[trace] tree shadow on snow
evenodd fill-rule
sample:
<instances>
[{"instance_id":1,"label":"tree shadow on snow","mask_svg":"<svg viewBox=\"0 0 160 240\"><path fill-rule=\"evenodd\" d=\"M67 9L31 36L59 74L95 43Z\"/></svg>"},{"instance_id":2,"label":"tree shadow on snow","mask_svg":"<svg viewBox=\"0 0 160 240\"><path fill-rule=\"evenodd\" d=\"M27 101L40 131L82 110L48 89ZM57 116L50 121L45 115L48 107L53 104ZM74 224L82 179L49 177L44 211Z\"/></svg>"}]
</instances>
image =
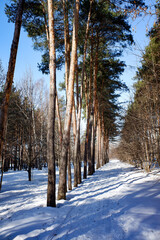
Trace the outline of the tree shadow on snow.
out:
<instances>
[{"instance_id":1,"label":"tree shadow on snow","mask_svg":"<svg viewBox=\"0 0 160 240\"><path fill-rule=\"evenodd\" d=\"M119 170L115 169L98 171L87 179L77 188L67 194L67 200L63 203L58 203L58 208L41 208L41 210L34 208L26 210L20 210L14 213L12 217L13 220L17 221L17 226L13 225L10 229L4 230L0 235L2 239L13 239L18 236L30 233L37 230L37 236L25 238L26 239L36 239L43 240L55 239L63 240L78 239L78 237L82 237L82 239L101 240L146 240L144 232L152 228L152 230L160 230L159 221L160 223L160 198L159 194L160 184L154 180L150 180L144 183L140 183L136 182L146 177L140 175L134 176L134 168L130 167ZM20 223L20 220L29 215L31 212L31 218L24 222ZM122 180L113 183L113 178L118 176ZM90 187L95 184L94 190L90 190ZM115 197L113 194L115 189L116 191ZM107 186L103 187L106 182L107 180ZM19 216L17 220L16 214ZM126 191L126 186L129 187Z\"/></svg>"}]
</instances>

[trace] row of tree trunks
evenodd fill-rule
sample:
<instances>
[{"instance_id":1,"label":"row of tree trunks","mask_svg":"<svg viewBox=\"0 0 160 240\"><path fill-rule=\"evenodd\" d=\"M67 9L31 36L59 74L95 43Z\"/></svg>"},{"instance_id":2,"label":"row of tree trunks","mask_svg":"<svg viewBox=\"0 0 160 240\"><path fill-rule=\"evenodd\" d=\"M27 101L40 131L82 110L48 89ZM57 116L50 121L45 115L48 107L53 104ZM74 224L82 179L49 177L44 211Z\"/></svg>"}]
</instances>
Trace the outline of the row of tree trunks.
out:
<instances>
[{"instance_id":1,"label":"row of tree trunks","mask_svg":"<svg viewBox=\"0 0 160 240\"><path fill-rule=\"evenodd\" d=\"M86 89L86 113L87 117L84 162L84 178L87 178L87 160L88 162L88 174L90 175L94 173L95 169L95 152L96 132L99 132L98 139L103 138L103 144L105 144L104 134L100 122L98 112L97 82L98 62L98 56L99 38L97 33L96 45L93 40L93 29L91 29L91 43L90 66L90 73L89 82L87 79L85 69L88 37L89 33L89 25L91 16L91 12L93 0L90 1L90 8L89 10L84 43L83 58L80 93L79 94L78 69L78 63L77 48L78 40L79 6L80 2L79 0L75 0L75 8L73 22L72 47L71 58L69 54L71 49L69 35L69 26L67 4L68 1L63 0L64 19L65 59L65 72L66 94L66 103L67 103L63 134L57 94L56 89L56 58L55 41L54 18L54 1L48 0L48 25L44 3L42 0L43 11L45 22L47 41L48 39L49 53L50 86L49 103L48 122L47 149L48 173L47 205L48 206L56 207L56 194L55 155L55 113L57 109L59 135L61 148L61 156L59 164L60 169L59 174L59 178L58 199L66 199L67 184L66 181L68 167L68 189L72 190L71 177L70 137L71 123L72 120L73 124L74 148L74 186L77 187L77 185L81 183L81 157L80 128L84 80L86 80L85 91ZM31 170L33 162L36 158L36 153L40 147L37 144L35 118L33 108L33 102L31 102L30 117L31 121L29 125L28 159L28 177L31 182ZM15 170L21 166L20 159L20 146L17 141L15 152L14 166ZM11 75L12 81L7 79L6 88L5 96L9 96L9 87L11 89L13 78L14 70L12 66ZM76 97L77 109L77 115L76 112L74 94L74 82L76 78L77 99ZM2 104L1 116L5 116L4 121L6 125L6 114L3 114L3 106ZM19 162L17 165L17 154L19 150ZM87 93L87 80L89 87L89 93ZM1 145L3 148L3 135L2 137ZM34 141L36 144L34 148L32 146ZM10 100L7 97L6 104ZM3 169L4 161L2 163L2 171ZM25 150L22 147L23 155ZM95 53L95 59L92 58ZM102 146L100 142L98 146ZM41 120L41 127L42 125L42 118ZM42 158L41 153L40 154L40 158ZM103 157L105 154L103 151ZM35 164L38 165L37 161ZM25 1L20 1L21 3ZM100 148L98 147L98 152ZM95 46L96 52L94 49Z\"/></svg>"},{"instance_id":2,"label":"row of tree trunks","mask_svg":"<svg viewBox=\"0 0 160 240\"><path fill-rule=\"evenodd\" d=\"M81 183L81 166L80 155L81 157L80 150L81 152L80 145L80 130L81 114L82 104L84 80L85 71L86 57L87 45L89 30L89 26L91 14L92 4L93 1L90 1L90 7L88 15L88 18L86 26L86 31L85 36L84 47L83 54L84 52L83 59L82 71L81 82L80 95L79 100L77 100L78 109L77 120L77 125L76 136L74 152L74 186L77 187L77 185Z\"/></svg>"},{"instance_id":3,"label":"row of tree trunks","mask_svg":"<svg viewBox=\"0 0 160 240\"><path fill-rule=\"evenodd\" d=\"M66 111L64 125L64 130L62 146L62 151L60 159L60 163L59 180L58 195L58 199L66 199L66 181L67 161L67 155L69 142L70 132L71 123L72 111L73 104L74 90L75 69L76 57L77 48L78 28L79 5L79 0L75 0L75 6L73 24L72 43L72 48L70 65L70 69L68 82L67 101Z\"/></svg>"},{"instance_id":4,"label":"row of tree trunks","mask_svg":"<svg viewBox=\"0 0 160 240\"><path fill-rule=\"evenodd\" d=\"M67 5L67 1L63 0L64 22L64 32L65 54L65 73L66 95L66 113L65 117L64 126L63 137L62 132L61 121L59 120L59 128L61 147L61 155L59 165L59 180L58 195L58 199L66 199L67 183L66 184L67 171L68 167L68 187L69 191L72 187L71 180L70 145L70 139L71 119L73 123L74 151L74 185L76 188L78 184L81 183L81 160L80 137L80 128L81 114L82 104L83 90L85 71L85 66L87 45L89 29L89 25L91 14L92 4L92 0L90 2L90 9L88 14L88 18L86 26L86 32L84 44L84 52L82 70L80 96L79 97L78 76L78 65L77 52L78 30L79 2L78 0L75 1L75 7L73 25L72 40L72 44L71 59L70 56L70 52L69 27ZM92 31L91 46L90 69L89 92L86 96L87 123L86 128L86 137L84 159L84 178L88 177L87 176L87 160L88 162L88 174L90 175L94 173L95 169L95 142L97 129L98 117L96 113L98 110L98 102L96 94L97 90L97 82L98 60L98 48L99 44L97 35L96 51L95 54L97 54L93 62L93 50L94 46L93 41L93 33ZM74 81L76 78L77 100L76 98L77 108L77 118L76 116L74 94ZM54 51L49 47L50 51L53 53ZM58 118L60 120L60 115L58 112ZM58 99L56 103L58 109ZM94 77L92 76L94 71ZM49 31L50 34L50 28Z\"/></svg>"}]
</instances>

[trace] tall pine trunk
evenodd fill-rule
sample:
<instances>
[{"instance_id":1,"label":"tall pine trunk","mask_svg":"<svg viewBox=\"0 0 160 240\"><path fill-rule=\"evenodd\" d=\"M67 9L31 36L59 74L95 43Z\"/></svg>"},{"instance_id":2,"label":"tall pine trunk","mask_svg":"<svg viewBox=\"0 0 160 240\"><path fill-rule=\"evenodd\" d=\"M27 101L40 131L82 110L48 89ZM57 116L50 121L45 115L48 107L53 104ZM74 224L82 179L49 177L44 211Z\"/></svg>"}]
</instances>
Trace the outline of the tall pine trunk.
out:
<instances>
[{"instance_id":1,"label":"tall pine trunk","mask_svg":"<svg viewBox=\"0 0 160 240\"><path fill-rule=\"evenodd\" d=\"M68 167L67 165L68 169L68 190L72 190L72 184L71 171L71 160L70 162L71 156L71 150L69 146L68 153Z\"/></svg>"},{"instance_id":2,"label":"tall pine trunk","mask_svg":"<svg viewBox=\"0 0 160 240\"><path fill-rule=\"evenodd\" d=\"M90 69L89 86L89 91L88 102L87 115L86 132L85 144L84 155L84 173L83 175L84 179L87 178L87 160L90 159L91 159L91 145L90 140L91 142L91 135L90 137L92 126L92 120L90 120L91 115L92 99L92 91L93 73L93 28L92 30L91 45L90 62ZM89 169L90 169L89 165L88 168ZM89 174L90 176L90 173Z\"/></svg>"},{"instance_id":3,"label":"tall pine trunk","mask_svg":"<svg viewBox=\"0 0 160 240\"><path fill-rule=\"evenodd\" d=\"M93 174L92 169L92 160L91 145L92 133L93 123L94 119L92 118L94 117L93 114L93 108L92 106L91 115L90 113L89 127L88 142L88 151L87 149L88 155L88 175L92 175Z\"/></svg>"},{"instance_id":4,"label":"tall pine trunk","mask_svg":"<svg viewBox=\"0 0 160 240\"><path fill-rule=\"evenodd\" d=\"M97 32L97 37L96 50L95 57L94 70L93 87L93 122L92 139L91 143L92 147L91 160L91 164L90 175L92 175L95 171L95 141L96 137L97 121L97 114L98 110L97 103L97 81L98 65L98 56L99 40L98 34Z\"/></svg>"},{"instance_id":5,"label":"tall pine trunk","mask_svg":"<svg viewBox=\"0 0 160 240\"><path fill-rule=\"evenodd\" d=\"M105 143L105 138L104 123L104 117L102 112L102 130L101 141L102 139L101 146L102 160L102 166L105 165L106 162L105 161L104 147Z\"/></svg>"},{"instance_id":6,"label":"tall pine trunk","mask_svg":"<svg viewBox=\"0 0 160 240\"><path fill-rule=\"evenodd\" d=\"M83 89L84 79L85 69L86 59L87 43L89 31L89 25L91 14L92 5L92 1L90 1L90 7L88 15L88 18L86 26L85 40L84 45L84 50L83 63L82 70L81 83L80 98L78 102L79 104L78 108L77 125L76 137L74 153L74 164L75 162L74 171L75 171L74 178L74 186L76 187L78 183L82 182L81 181L81 173L80 168L81 170L80 157L80 130L81 112L82 107Z\"/></svg>"},{"instance_id":7,"label":"tall pine trunk","mask_svg":"<svg viewBox=\"0 0 160 240\"><path fill-rule=\"evenodd\" d=\"M97 134L97 158L96 169L100 168L100 117L98 113L98 119Z\"/></svg>"},{"instance_id":8,"label":"tall pine trunk","mask_svg":"<svg viewBox=\"0 0 160 240\"><path fill-rule=\"evenodd\" d=\"M65 77L66 93L66 97L67 99L68 85L69 74L70 66L70 44L69 29L68 12L68 0L63 0L63 4L64 20L64 36L65 52Z\"/></svg>"},{"instance_id":9,"label":"tall pine trunk","mask_svg":"<svg viewBox=\"0 0 160 240\"><path fill-rule=\"evenodd\" d=\"M55 163L55 148L54 144L55 136L55 111L56 105L55 107L56 101L56 61L55 42L54 21L53 1L52 0L48 0L48 11L49 31L49 50L50 60L49 64L50 76L50 85L49 106L48 120L47 145L47 151L48 171L48 179L47 200L47 206L55 207L56 205L56 184Z\"/></svg>"},{"instance_id":10,"label":"tall pine trunk","mask_svg":"<svg viewBox=\"0 0 160 240\"><path fill-rule=\"evenodd\" d=\"M58 121L58 126L59 134L60 144L62 147L62 141L63 137L62 130L62 125L60 112L59 108L59 104L57 92L56 93L56 110Z\"/></svg>"},{"instance_id":11,"label":"tall pine trunk","mask_svg":"<svg viewBox=\"0 0 160 240\"><path fill-rule=\"evenodd\" d=\"M72 44L72 49L71 58L70 69L68 85L67 102L65 118L64 126L64 130L62 146L62 151L60 161L59 181L58 194L58 199L66 199L66 180L67 160L67 156L69 141L71 123L72 111L73 101L74 87L75 67L76 57L77 47L78 27L79 4L79 0L75 0L75 7L73 23L73 27Z\"/></svg>"},{"instance_id":12,"label":"tall pine trunk","mask_svg":"<svg viewBox=\"0 0 160 240\"><path fill-rule=\"evenodd\" d=\"M65 54L65 76L66 94L66 103L67 103L68 85L69 76L70 64L70 54L71 48L70 43L69 28L68 11L68 0L63 0L63 5L64 23L64 36ZM68 148L67 160L68 178L68 188L70 191L72 187L71 178L71 170L70 153L70 141L69 139ZM73 98L73 110L72 108L73 114L72 112L73 129L74 140L75 142L76 117L75 112L74 95ZM69 132L69 137L67 138L70 138L70 134ZM67 192L67 189L66 190Z\"/></svg>"},{"instance_id":13,"label":"tall pine trunk","mask_svg":"<svg viewBox=\"0 0 160 240\"><path fill-rule=\"evenodd\" d=\"M32 132L33 134L32 127L33 127L32 122L33 118L32 120L32 108L31 106L30 112L30 116L29 131L29 141L28 156L28 180L31 181L31 175L32 161L32 142L33 144L32 139Z\"/></svg>"},{"instance_id":14,"label":"tall pine trunk","mask_svg":"<svg viewBox=\"0 0 160 240\"><path fill-rule=\"evenodd\" d=\"M89 104L88 97L89 99L88 89L89 85L88 81L89 82L87 78L87 76L85 76L85 93L86 109L86 132L85 136L84 151L83 161L84 163L83 178L86 179L87 175L87 152L88 136L88 128L89 118L88 120L89 112Z\"/></svg>"},{"instance_id":15,"label":"tall pine trunk","mask_svg":"<svg viewBox=\"0 0 160 240\"><path fill-rule=\"evenodd\" d=\"M8 70L6 79L5 88L4 97L0 111L0 160L2 156L3 145L5 140L7 122L8 110L9 99L10 97L13 80L15 67L17 54L18 47L20 35L20 33L22 21L23 8L24 6L25 0L19 0L19 1L15 26L14 34L11 48L10 55ZM1 191L2 184L2 180L1 178L0 189Z\"/></svg>"}]
</instances>

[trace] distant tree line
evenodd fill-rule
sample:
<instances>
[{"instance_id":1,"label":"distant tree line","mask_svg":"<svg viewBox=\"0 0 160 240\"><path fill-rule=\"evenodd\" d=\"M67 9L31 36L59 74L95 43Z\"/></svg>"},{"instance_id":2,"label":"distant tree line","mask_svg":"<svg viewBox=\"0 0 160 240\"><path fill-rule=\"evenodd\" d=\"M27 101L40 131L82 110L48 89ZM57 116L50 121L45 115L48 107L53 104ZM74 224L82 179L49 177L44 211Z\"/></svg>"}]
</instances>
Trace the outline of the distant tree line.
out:
<instances>
[{"instance_id":1,"label":"distant tree line","mask_svg":"<svg viewBox=\"0 0 160 240\"><path fill-rule=\"evenodd\" d=\"M8 171L9 169L20 170L25 169L29 171L29 180L31 180L31 167L34 168L35 167L41 169L46 163L46 143L47 125L46 121L47 117L47 99L41 99L45 97L44 96L42 81L34 84L32 78L28 73L24 78L21 83L22 86L17 88L12 86L8 113L7 130L4 147L2 154L2 164L4 161L4 171ZM0 103L2 103L3 96L4 92L4 85L2 85L0 91ZM37 94L39 94L40 99L35 99L37 98Z\"/></svg>"}]
</instances>

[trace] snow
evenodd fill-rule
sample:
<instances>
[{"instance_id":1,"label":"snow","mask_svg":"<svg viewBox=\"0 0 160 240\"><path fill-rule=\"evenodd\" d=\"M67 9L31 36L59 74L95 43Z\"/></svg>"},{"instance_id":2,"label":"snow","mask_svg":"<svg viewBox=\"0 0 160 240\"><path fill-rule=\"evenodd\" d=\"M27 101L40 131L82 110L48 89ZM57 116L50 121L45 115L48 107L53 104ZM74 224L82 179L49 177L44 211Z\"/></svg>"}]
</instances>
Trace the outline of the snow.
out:
<instances>
[{"instance_id":1,"label":"snow","mask_svg":"<svg viewBox=\"0 0 160 240\"><path fill-rule=\"evenodd\" d=\"M57 208L46 207L47 177L47 168L41 171L33 170L33 182L27 182L27 171L8 172L4 174L4 180L2 190L0 194L0 239L21 240L26 239L67 240L71 239L78 240L147 240L160 240L160 175L156 172L155 174L151 173L146 173L142 170L135 168L129 164L123 163L118 160L113 159L107 164L95 172L95 174L89 177L78 187L67 193L67 201L62 200L57 202Z\"/></svg>"}]
</instances>

